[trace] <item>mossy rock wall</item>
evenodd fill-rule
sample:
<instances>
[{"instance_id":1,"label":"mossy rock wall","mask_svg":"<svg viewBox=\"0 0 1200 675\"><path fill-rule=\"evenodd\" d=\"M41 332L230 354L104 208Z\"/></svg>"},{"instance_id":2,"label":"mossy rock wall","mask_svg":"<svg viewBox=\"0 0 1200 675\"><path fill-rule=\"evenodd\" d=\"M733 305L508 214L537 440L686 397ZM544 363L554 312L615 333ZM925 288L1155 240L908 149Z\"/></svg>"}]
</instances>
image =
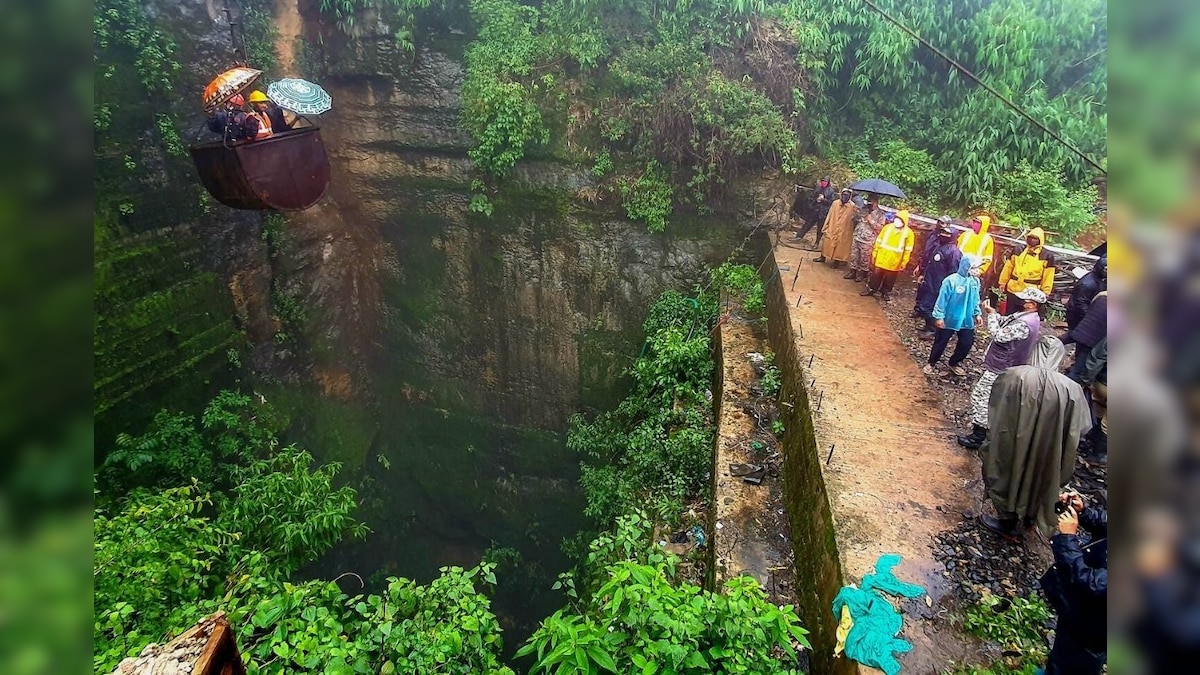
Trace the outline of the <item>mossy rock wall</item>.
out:
<instances>
[{"instance_id":1,"label":"mossy rock wall","mask_svg":"<svg viewBox=\"0 0 1200 675\"><path fill-rule=\"evenodd\" d=\"M832 613L832 600L843 584L843 579L828 497L820 465L823 459L817 446L803 357L799 352L781 277L774 256L769 255L763 275L766 288L769 342L781 373L782 387L779 396L781 418L785 427L782 443L784 493L792 529L791 536L796 567L798 610L804 626L811 632L810 640L814 648L810 654L811 674L816 675L847 675L858 671L851 660L833 657L837 622Z\"/></svg>"}]
</instances>

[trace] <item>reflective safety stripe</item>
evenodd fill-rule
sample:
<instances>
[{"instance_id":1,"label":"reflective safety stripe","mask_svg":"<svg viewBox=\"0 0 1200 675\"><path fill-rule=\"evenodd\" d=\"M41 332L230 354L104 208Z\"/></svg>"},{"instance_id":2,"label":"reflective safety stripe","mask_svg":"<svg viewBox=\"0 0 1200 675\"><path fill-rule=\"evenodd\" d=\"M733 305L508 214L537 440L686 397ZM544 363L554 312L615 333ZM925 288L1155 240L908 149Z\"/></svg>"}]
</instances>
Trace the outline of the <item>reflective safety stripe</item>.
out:
<instances>
[{"instance_id":1,"label":"reflective safety stripe","mask_svg":"<svg viewBox=\"0 0 1200 675\"><path fill-rule=\"evenodd\" d=\"M891 231L887 233L879 245L881 249L899 253L904 252L904 230L890 227ZM897 240L893 244L891 240Z\"/></svg>"},{"instance_id":2,"label":"reflective safety stripe","mask_svg":"<svg viewBox=\"0 0 1200 675\"><path fill-rule=\"evenodd\" d=\"M256 112L251 114L258 120L259 124L258 130L256 136L259 139L267 137L272 134L272 129L270 119L266 114Z\"/></svg>"}]
</instances>

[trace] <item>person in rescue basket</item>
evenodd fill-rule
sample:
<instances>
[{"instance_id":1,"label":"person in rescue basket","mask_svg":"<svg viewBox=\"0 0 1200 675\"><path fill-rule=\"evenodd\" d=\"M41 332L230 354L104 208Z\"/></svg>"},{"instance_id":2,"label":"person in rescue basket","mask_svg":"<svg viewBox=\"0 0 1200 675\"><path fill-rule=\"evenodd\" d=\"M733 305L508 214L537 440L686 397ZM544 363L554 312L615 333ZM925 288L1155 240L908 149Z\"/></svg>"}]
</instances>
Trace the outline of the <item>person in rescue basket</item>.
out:
<instances>
[{"instance_id":1,"label":"person in rescue basket","mask_svg":"<svg viewBox=\"0 0 1200 675\"><path fill-rule=\"evenodd\" d=\"M253 111L248 115L248 122L253 119L253 122L247 125L253 127L253 139L260 140L291 129L291 124L287 122L283 109L276 105L262 92L256 90L249 95L248 100Z\"/></svg>"},{"instance_id":2,"label":"person in rescue basket","mask_svg":"<svg viewBox=\"0 0 1200 675\"><path fill-rule=\"evenodd\" d=\"M932 313L944 279L955 273L963 256L955 242L953 232L948 225L950 217L942 216L939 220L940 226L928 235L920 261L913 272L918 284L913 312L913 318L923 318L926 324L918 336L924 339L933 338L936 330Z\"/></svg>"},{"instance_id":3,"label":"person in rescue basket","mask_svg":"<svg viewBox=\"0 0 1200 675\"><path fill-rule=\"evenodd\" d=\"M234 94L226 103L223 109L215 111L208 116L207 123L208 127L212 132L223 135L225 143L230 143L246 139L252 136L247 134L246 123L247 115L244 111L245 99L239 94Z\"/></svg>"},{"instance_id":4,"label":"person in rescue basket","mask_svg":"<svg viewBox=\"0 0 1200 675\"><path fill-rule=\"evenodd\" d=\"M973 257L981 262L981 278L986 275L993 262L994 252L994 243L989 231L991 220L988 215L974 217L971 221L970 230L962 233L958 239L958 246L964 255Z\"/></svg>"},{"instance_id":5,"label":"person in rescue basket","mask_svg":"<svg viewBox=\"0 0 1200 675\"><path fill-rule=\"evenodd\" d=\"M866 289L859 295L870 296L878 292L882 300L889 301L891 292L897 278L909 261L915 242L915 236L908 224L909 214L908 210L902 210L894 214L889 214L884 218L888 222L877 237L872 254L872 272Z\"/></svg>"},{"instance_id":6,"label":"person in rescue basket","mask_svg":"<svg viewBox=\"0 0 1200 675\"><path fill-rule=\"evenodd\" d=\"M1034 228L1026 234L1026 247L1019 253L1011 257L1006 261L999 278L999 285L1006 294L1007 300L1005 310L1006 315L1014 314L1022 310L1023 304L1017 294L1028 286L1037 287L1048 297L1053 290L1055 267L1055 257L1044 246L1045 234L1041 228Z\"/></svg>"},{"instance_id":7,"label":"person in rescue basket","mask_svg":"<svg viewBox=\"0 0 1200 675\"><path fill-rule=\"evenodd\" d=\"M960 364L970 352L975 340L975 330L982 325L979 276L982 265L969 256L962 256L957 272L946 277L941 284L935 305L931 313L937 330L927 363L923 368L923 374L932 375L935 371L939 361L951 339L957 335L956 347L949 360L950 371L961 378L967 374Z\"/></svg>"}]
</instances>

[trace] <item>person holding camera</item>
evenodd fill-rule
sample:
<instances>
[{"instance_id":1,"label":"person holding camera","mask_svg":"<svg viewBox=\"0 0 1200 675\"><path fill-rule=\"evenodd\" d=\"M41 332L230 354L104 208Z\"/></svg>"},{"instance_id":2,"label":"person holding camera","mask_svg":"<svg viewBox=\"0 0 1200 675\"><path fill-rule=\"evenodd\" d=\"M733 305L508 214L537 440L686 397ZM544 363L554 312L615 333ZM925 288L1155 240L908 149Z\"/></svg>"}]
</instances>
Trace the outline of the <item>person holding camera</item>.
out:
<instances>
[{"instance_id":1,"label":"person holding camera","mask_svg":"<svg viewBox=\"0 0 1200 675\"><path fill-rule=\"evenodd\" d=\"M1055 561L1040 582L1047 599L1058 613L1055 637L1044 671L1045 675L1089 675L1101 673L1106 660L1107 640L1107 513L1105 509L1093 506L1086 508L1082 497L1073 490L1061 494L1054 511L1058 512L1057 533L1050 539ZM1081 540L1080 528L1091 537L1085 542Z\"/></svg>"}]
</instances>

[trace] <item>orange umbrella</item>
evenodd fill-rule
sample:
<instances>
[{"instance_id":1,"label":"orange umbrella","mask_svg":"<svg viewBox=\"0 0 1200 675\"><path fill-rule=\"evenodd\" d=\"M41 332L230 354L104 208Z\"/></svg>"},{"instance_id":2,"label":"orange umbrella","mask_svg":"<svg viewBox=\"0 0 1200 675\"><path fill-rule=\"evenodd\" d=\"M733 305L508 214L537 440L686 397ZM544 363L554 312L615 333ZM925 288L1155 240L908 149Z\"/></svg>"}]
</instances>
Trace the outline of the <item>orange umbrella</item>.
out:
<instances>
[{"instance_id":1,"label":"orange umbrella","mask_svg":"<svg viewBox=\"0 0 1200 675\"><path fill-rule=\"evenodd\" d=\"M239 93L253 84L262 73L262 71L246 67L235 67L220 74L209 83L204 91L203 97L204 109L210 112L223 104L235 94Z\"/></svg>"}]
</instances>

